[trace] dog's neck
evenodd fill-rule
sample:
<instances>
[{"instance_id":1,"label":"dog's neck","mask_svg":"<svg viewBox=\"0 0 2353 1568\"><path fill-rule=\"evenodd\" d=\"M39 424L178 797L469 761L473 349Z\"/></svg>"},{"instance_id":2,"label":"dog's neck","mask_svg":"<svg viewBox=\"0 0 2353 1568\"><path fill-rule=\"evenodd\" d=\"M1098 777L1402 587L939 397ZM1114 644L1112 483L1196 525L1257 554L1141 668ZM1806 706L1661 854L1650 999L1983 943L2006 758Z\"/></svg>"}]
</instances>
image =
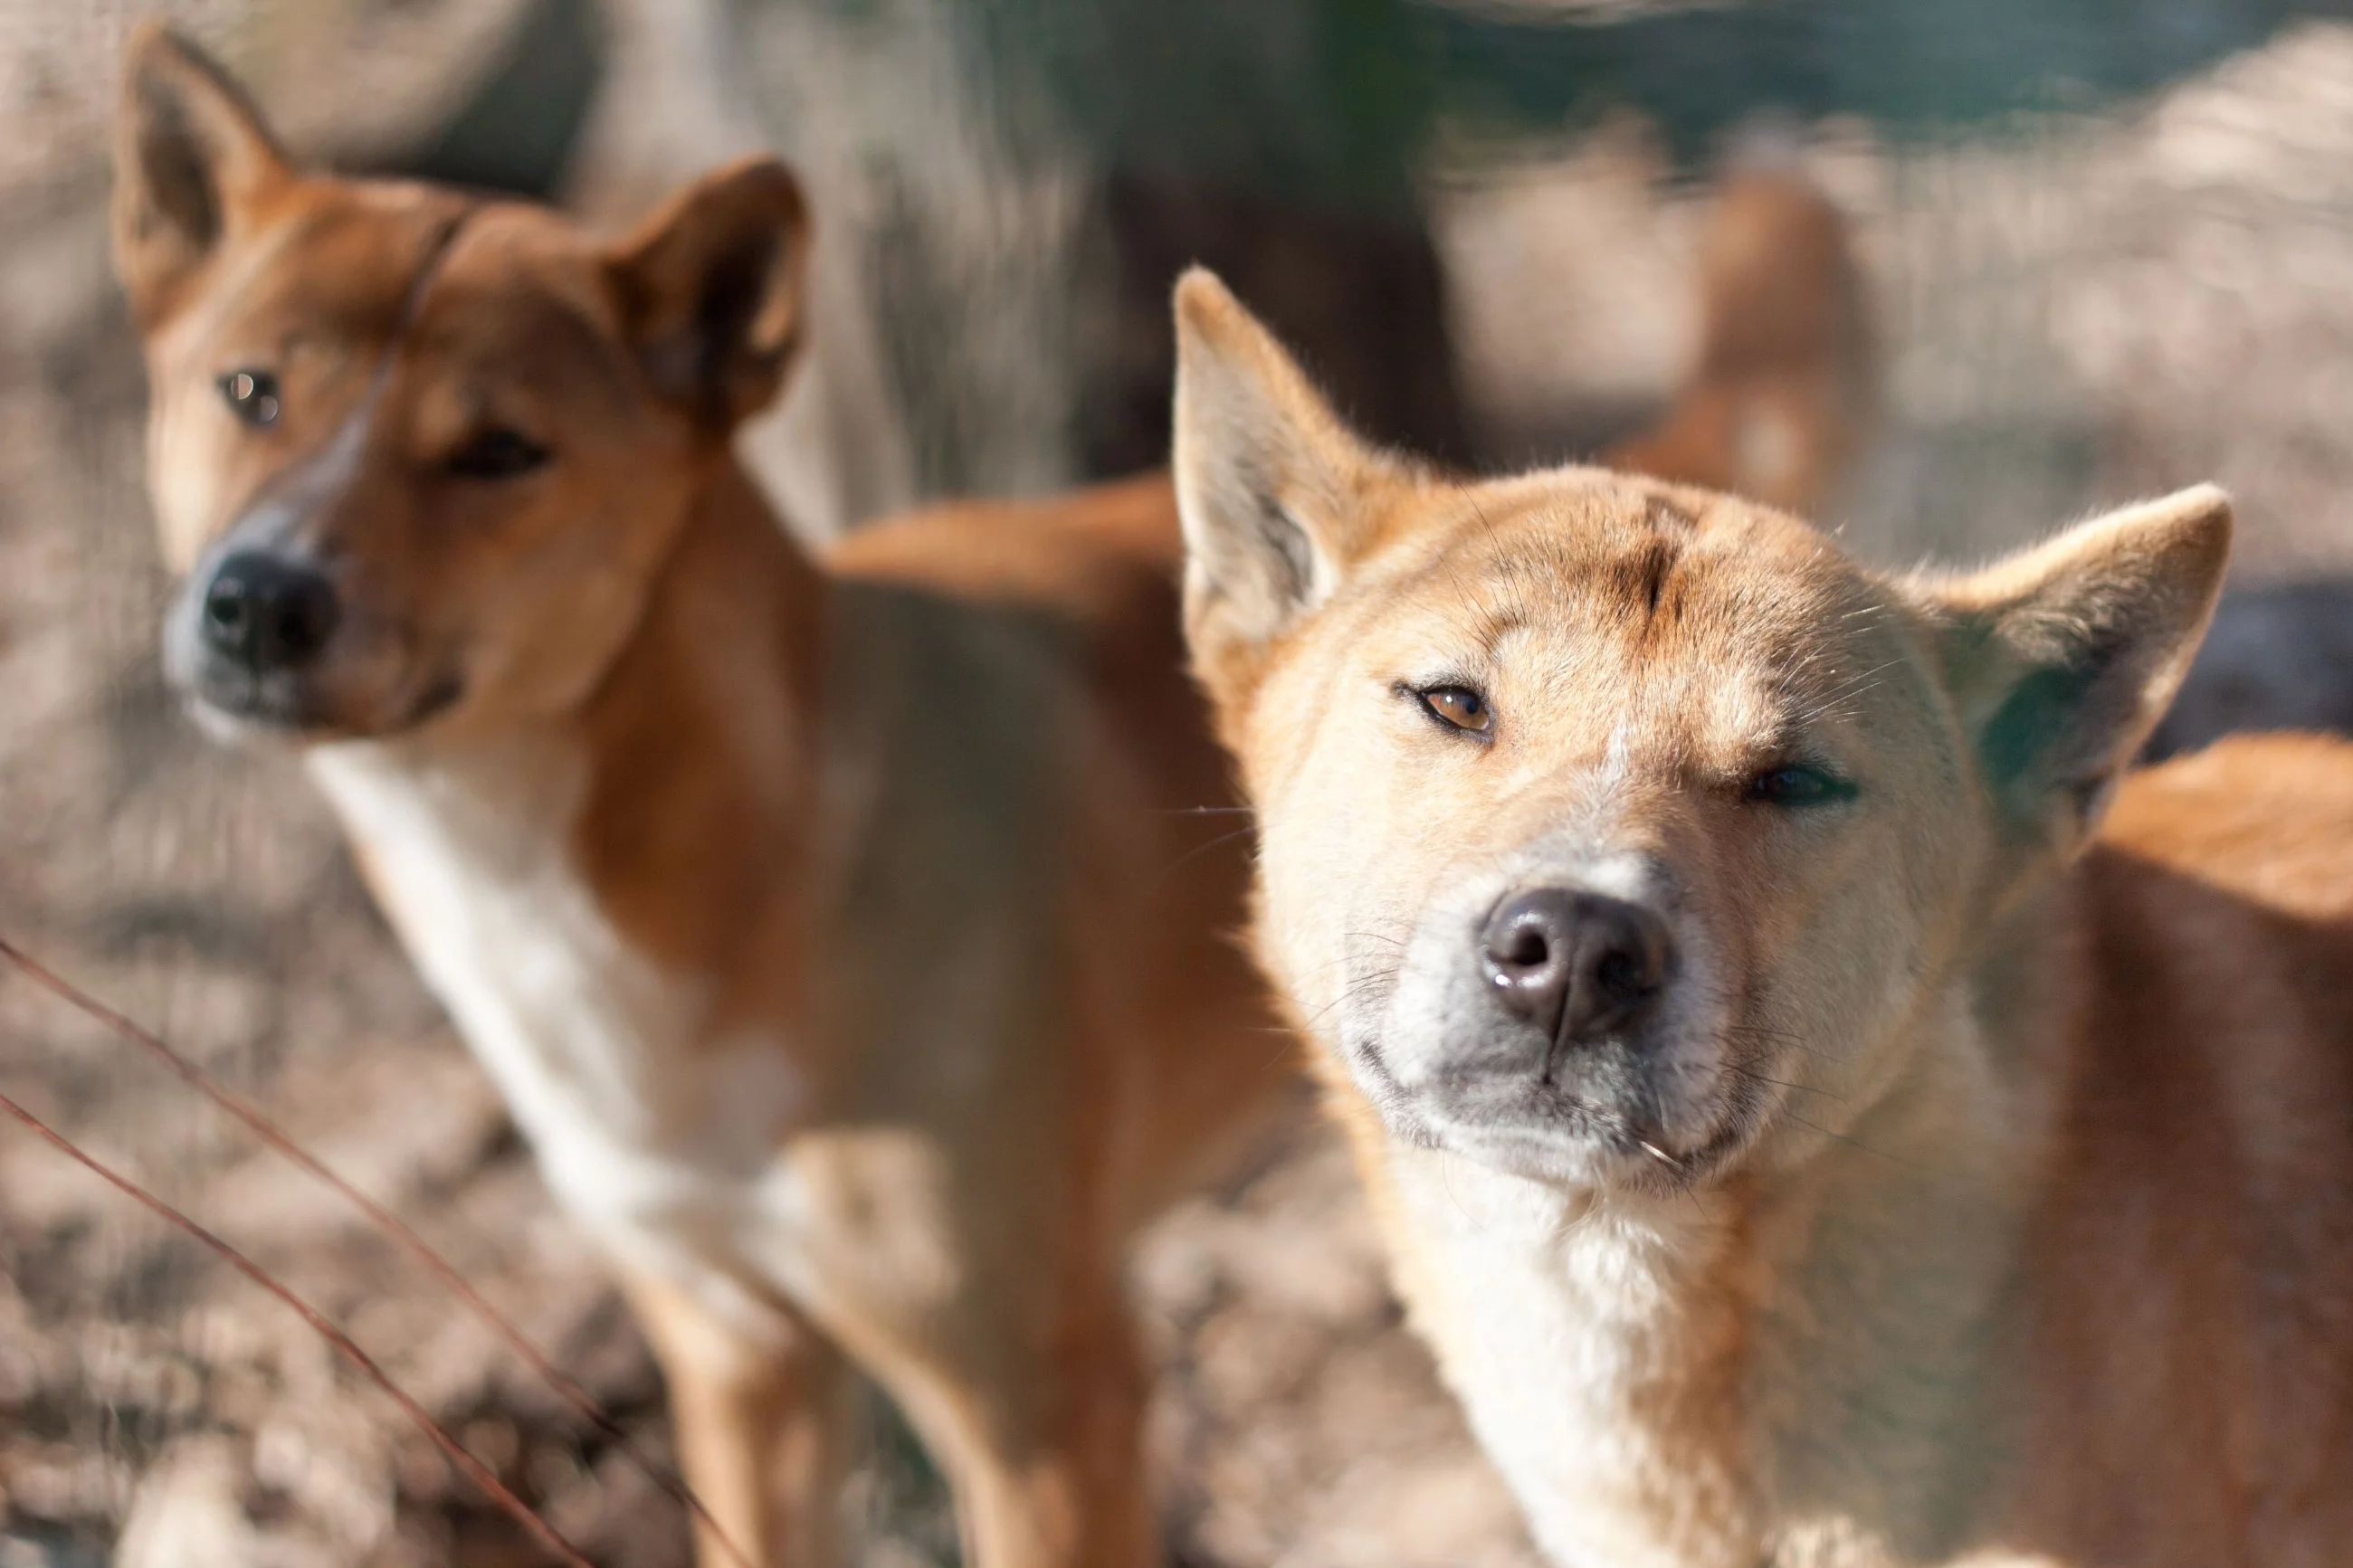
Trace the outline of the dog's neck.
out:
<instances>
[{"instance_id":1,"label":"dog's neck","mask_svg":"<svg viewBox=\"0 0 2353 1568\"><path fill-rule=\"evenodd\" d=\"M406 737L316 747L311 757L387 911L418 956L433 933L417 929L415 868L394 861L448 857L474 888L535 889L542 899L559 883L612 944L734 1006L749 943L775 955L795 946L771 941L777 922L796 917L776 903L802 884L795 864L824 832L809 805L820 785L809 740L831 602L825 574L786 533L740 466L721 458L703 473L635 626L586 698L570 711L522 721L459 723ZM758 979L763 990L792 983L769 963Z\"/></svg>"},{"instance_id":2,"label":"dog's neck","mask_svg":"<svg viewBox=\"0 0 2353 1568\"><path fill-rule=\"evenodd\" d=\"M777 916L770 902L803 881L795 872L822 827L816 807L821 781L813 738L835 598L824 571L786 533L751 479L731 458L709 474L634 635L570 725L586 748L592 781L574 834L574 851L621 928L669 963L728 971L758 926Z\"/></svg>"},{"instance_id":3,"label":"dog's neck","mask_svg":"<svg viewBox=\"0 0 2353 1568\"><path fill-rule=\"evenodd\" d=\"M2012 1346L2016 1247L2025 1212L2039 1110L2010 1103L1960 984L1920 1012L1909 1075L1843 1134L1719 1184L1674 1195L1559 1191L1450 1156L1392 1145L1386 1157L1393 1216L1422 1238L1403 1285L1437 1340L1482 1436L1525 1501L1546 1549L1563 1563L1757 1568L1759 1541L1779 1542L1775 1561L1875 1563L1944 1552L1986 1506L1993 1456L2007 1447L2000 1394Z\"/></svg>"}]
</instances>

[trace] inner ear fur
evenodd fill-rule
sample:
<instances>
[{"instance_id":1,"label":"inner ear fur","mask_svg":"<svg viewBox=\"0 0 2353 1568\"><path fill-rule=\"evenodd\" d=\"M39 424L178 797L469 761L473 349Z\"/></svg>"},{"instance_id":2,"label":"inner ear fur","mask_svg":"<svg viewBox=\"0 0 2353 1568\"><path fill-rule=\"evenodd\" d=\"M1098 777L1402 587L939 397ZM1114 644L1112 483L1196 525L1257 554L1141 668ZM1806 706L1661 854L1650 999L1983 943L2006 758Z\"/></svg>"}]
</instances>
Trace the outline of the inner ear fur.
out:
<instances>
[{"instance_id":1,"label":"inner ear fur","mask_svg":"<svg viewBox=\"0 0 2353 1568\"><path fill-rule=\"evenodd\" d=\"M1366 446L1344 426L1284 349L1209 271L1195 267L1177 284L1174 299L1178 353L1172 466L1187 547L1186 621L1196 660L1215 684L1219 670L1261 647L1325 598L1361 548L1382 487L1404 473L1402 465Z\"/></svg>"},{"instance_id":2,"label":"inner ear fur","mask_svg":"<svg viewBox=\"0 0 2353 1568\"><path fill-rule=\"evenodd\" d=\"M723 433L768 403L779 390L799 335L809 220L798 184L783 163L757 155L718 169L674 195L607 258L625 326L655 391L687 408L700 423Z\"/></svg>"},{"instance_id":3,"label":"inner ear fur","mask_svg":"<svg viewBox=\"0 0 2353 1568\"><path fill-rule=\"evenodd\" d=\"M2006 833L2020 843L2071 853L2087 839L2112 789L2170 702L2203 635L2224 575L2232 531L2232 504L2219 488L2200 486L2099 517L1972 576L1920 584L1947 681L1985 787Z\"/></svg>"},{"instance_id":4,"label":"inner ear fur","mask_svg":"<svg viewBox=\"0 0 2353 1568\"><path fill-rule=\"evenodd\" d=\"M269 197L292 179L291 166L252 102L223 69L191 41L158 23L148 22L134 31L127 53L116 131L117 177L112 215L116 263L140 324L149 326L171 312L185 284L230 241L251 229Z\"/></svg>"}]
</instances>

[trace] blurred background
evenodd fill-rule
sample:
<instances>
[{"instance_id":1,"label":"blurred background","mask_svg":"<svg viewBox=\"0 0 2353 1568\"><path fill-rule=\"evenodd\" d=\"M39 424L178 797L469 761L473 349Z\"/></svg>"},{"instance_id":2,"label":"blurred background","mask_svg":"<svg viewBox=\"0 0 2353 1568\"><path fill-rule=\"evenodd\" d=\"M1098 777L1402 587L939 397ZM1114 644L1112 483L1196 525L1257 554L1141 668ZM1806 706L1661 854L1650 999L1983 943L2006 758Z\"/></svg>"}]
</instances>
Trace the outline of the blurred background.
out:
<instances>
[{"instance_id":1,"label":"blurred background","mask_svg":"<svg viewBox=\"0 0 2353 1568\"><path fill-rule=\"evenodd\" d=\"M1726 148L1771 142L1848 215L1873 321L1880 415L1859 465L1820 519L1874 561L1987 556L2102 503L2214 478L2242 503L2239 583L2325 582L2353 564L2353 8L2266 0L0 0L0 936L26 946L185 1047L421 1229L655 1450L667 1441L651 1366L578 1237L551 1211L501 1111L367 906L320 806L289 762L206 747L165 697L153 655L162 593L142 494L142 372L106 258L107 134L120 43L139 14L171 14L248 79L293 148L339 168L417 173L538 196L617 224L700 167L752 147L783 150L804 172L819 225L811 352L783 406L745 438L797 527L817 538L931 495L1036 491L1161 460L1171 359L1165 290L1185 261L1208 260L1285 333L1367 432L1471 468L1586 455L1653 417L1697 353L1696 250ZM517 1565L541 1561L289 1314L13 1126L0 1126L0 1568ZM1138 1260L1137 1285L1165 1371L1155 1418L1173 1559L1187 1568L1534 1568L1514 1512L1399 1322L1344 1161L1303 1113L1225 1187L1171 1215ZM676 1510L352 1215L97 1026L0 974L0 1087L216 1228L339 1317L473 1449L609 1568L680 1568L686 1544ZM940 1484L902 1426L881 1409L849 1507L877 1565L946 1564L955 1553Z\"/></svg>"}]
</instances>

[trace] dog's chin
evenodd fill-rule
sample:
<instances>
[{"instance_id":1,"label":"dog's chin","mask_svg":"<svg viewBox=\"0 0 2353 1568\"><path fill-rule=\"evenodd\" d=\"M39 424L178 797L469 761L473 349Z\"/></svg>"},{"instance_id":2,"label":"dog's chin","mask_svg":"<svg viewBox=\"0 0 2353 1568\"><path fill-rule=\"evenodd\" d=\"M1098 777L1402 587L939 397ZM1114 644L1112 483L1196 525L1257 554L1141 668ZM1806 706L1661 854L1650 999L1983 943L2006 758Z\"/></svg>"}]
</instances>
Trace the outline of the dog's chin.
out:
<instances>
[{"instance_id":1,"label":"dog's chin","mask_svg":"<svg viewBox=\"0 0 2353 1568\"><path fill-rule=\"evenodd\" d=\"M1440 1103L1421 1108L1416 1120L1431 1144L1509 1174L1554 1185L1579 1188L1622 1185L1633 1181L1646 1185L1680 1175L1681 1164L1635 1119L1556 1092L1533 1097L1552 1102L1509 1113L1493 1107Z\"/></svg>"},{"instance_id":2,"label":"dog's chin","mask_svg":"<svg viewBox=\"0 0 2353 1568\"><path fill-rule=\"evenodd\" d=\"M1716 1164L1727 1146L1725 1130L1704 1131L1683 1125L1689 1116L1674 1116L1674 1132L1662 1122L1655 1094L1641 1084L1546 1081L1532 1074L1482 1073L1446 1078L1419 1085L1390 1084L1379 1101L1392 1133L1408 1142L1449 1152L1514 1176L1562 1187L1657 1190L1685 1187Z\"/></svg>"},{"instance_id":3,"label":"dog's chin","mask_svg":"<svg viewBox=\"0 0 2353 1568\"><path fill-rule=\"evenodd\" d=\"M1549 1186L1580 1191L1620 1187L1637 1181L1648 1185L1653 1176L1671 1173L1646 1166L1634 1142L1562 1134L1556 1129L1435 1123L1431 1145L1505 1174Z\"/></svg>"},{"instance_id":4,"label":"dog's chin","mask_svg":"<svg viewBox=\"0 0 2353 1568\"><path fill-rule=\"evenodd\" d=\"M208 675L175 684L188 713L210 739L229 743L283 742L300 742L332 731L332 714L297 682L272 679L259 679Z\"/></svg>"},{"instance_id":5,"label":"dog's chin","mask_svg":"<svg viewBox=\"0 0 2353 1568\"><path fill-rule=\"evenodd\" d=\"M232 744L282 742L297 744L391 738L410 733L448 711L463 696L463 682L453 677L438 677L417 684L413 689L372 701L324 691L311 683L281 677L254 678L206 673L177 685L193 720L212 740Z\"/></svg>"}]
</instances>

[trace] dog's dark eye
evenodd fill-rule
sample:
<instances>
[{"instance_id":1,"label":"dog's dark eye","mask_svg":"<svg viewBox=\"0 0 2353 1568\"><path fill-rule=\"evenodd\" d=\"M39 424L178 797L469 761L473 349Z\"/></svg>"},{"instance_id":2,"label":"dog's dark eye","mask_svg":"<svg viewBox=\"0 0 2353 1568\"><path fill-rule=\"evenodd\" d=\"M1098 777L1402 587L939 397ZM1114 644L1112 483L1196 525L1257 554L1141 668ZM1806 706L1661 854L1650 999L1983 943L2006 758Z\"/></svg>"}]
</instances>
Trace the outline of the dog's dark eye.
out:
<instances>
[{"instance_id":1,"label":"dog's dark eye","mask_svg":"<svg viewBox=\"0 0 2353 1568\"><path fill-rule=\"evenodd\" d=\"M220 377L217 384L224 398L234 414L248 426L266 426L275 423L281 410L277 377L269 371L247 368L232 371Z\"/></svg>"},{"instance_id":2,"label":"dog's dark eye","mask_svg":"<svg viewBox=\"0 0 2353 1568\"><path fill-rule=\"evenodd\" d=\"M1749 781L1745 795L1749 801L1783 807L1805 807L1850 799L1856 794L1853 785L1824 769L1800 763L1781 764L1760 772Z\"/></svg>"},{"instance_id":3,"label":"dog's dark eye","mask_svg":"<svg viewBox=\"0 0 2353 1568\"><path fill-rule=\"evenodd\" d=\"M1480 693L1466 687L1456 685L1443 685L1416 690L1416 694L1432 717L1453 729L1482 734L1491 729L1493 720L1492 710Z\"/></svg>"},{"instance_id":4,"label":"dog's dark eye","mask_svg":"<svg viewBox=\"0 0 2353 1568\"><path fill-rule=\"evenodd\" d=\"M512 478L538 468L549 460L549 450L510 428L491 426L478 432L449 456L445 464L450 473L467 479L491 480Z\"/></svg>"}]
</instances>

